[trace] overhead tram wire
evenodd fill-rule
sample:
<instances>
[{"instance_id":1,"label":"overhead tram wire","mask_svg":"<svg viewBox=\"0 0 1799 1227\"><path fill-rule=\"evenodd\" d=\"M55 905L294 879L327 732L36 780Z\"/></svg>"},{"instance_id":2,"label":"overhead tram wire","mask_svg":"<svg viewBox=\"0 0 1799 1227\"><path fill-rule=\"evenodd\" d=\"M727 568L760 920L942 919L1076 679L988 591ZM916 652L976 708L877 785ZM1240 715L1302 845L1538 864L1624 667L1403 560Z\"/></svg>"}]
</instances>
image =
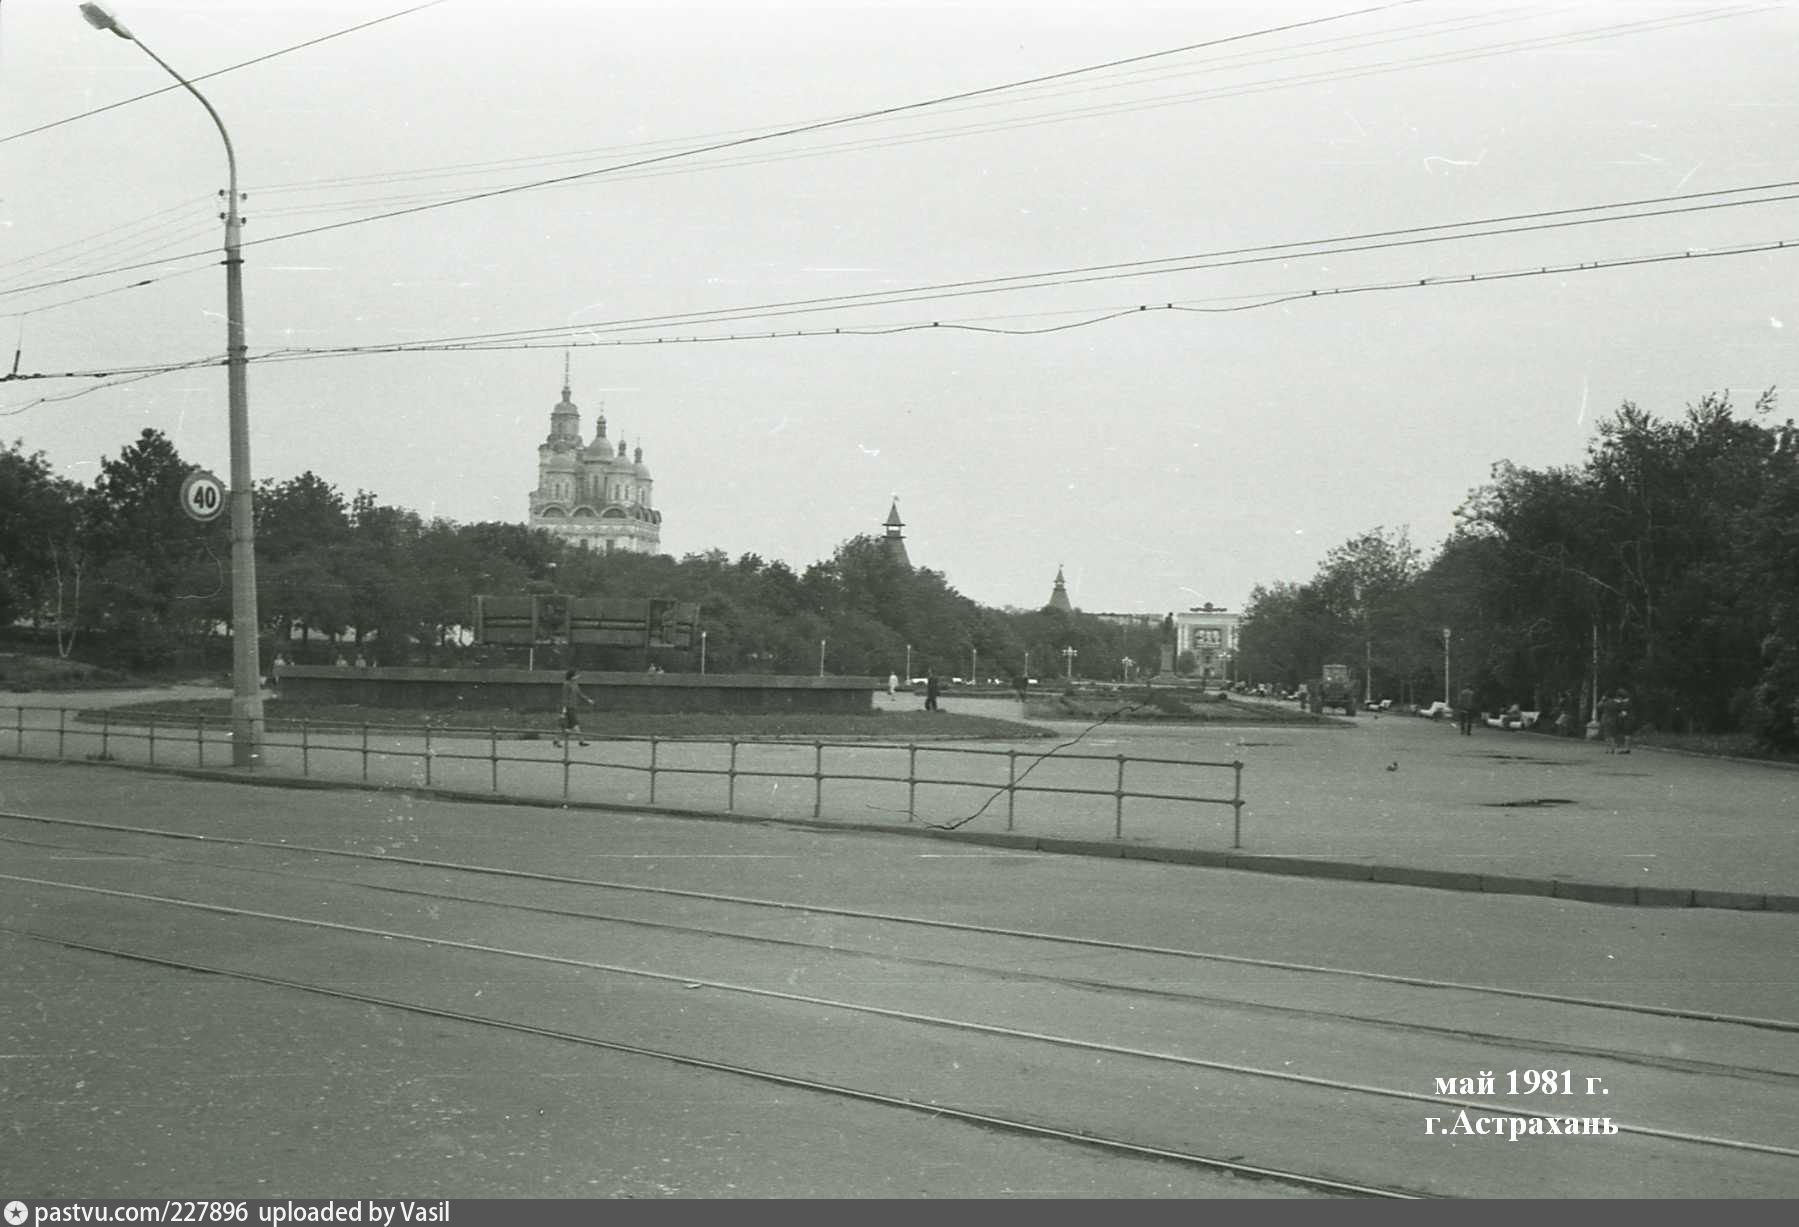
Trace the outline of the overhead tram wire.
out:
<instances>
[{"instance_id":1,"label":"overhead tram wire","mask_svg":"<svg viewBox=\"0 0 1799 1227\"><path fill-rule=\"evenodd\" d=\"M171 215L203 205L211 205L213 198L209 196L196 196L129 221L115 224L102 231L64 242L27 254L0 261L0 277L10 278L21 275L36 275L6 271L25 266L61 261L70 249L79 249L74 255L84 257L94 250L144 238L160 230L190 225L186 220Z\"/></svg>"},{"instance_id":2,"label":"overhead tram wire","mask_svg":"<svg viewBox=\"0 0 1799 1227\"><path fill-rule=\"evenodd\" d=\"M254 359L263 364L404 353L475 352L724 343L778 339L887 336L919 331L962 331L1012 336L1037 336L1092 326L1113 320L1165 311L1212 314L1237 313L1293 302L1314 301L1354 294L1454 286L1779 251L1799 251L1799 237L1736 246L1537 266L1528 268L1416 278L1252 296L1258 300L1228 307L1206 307L1175 301L1118 308L1065 324L1029 329L1009 329L963 321L934 321L886 326L848 327L718 336L624 338L608 340L544 339L478 343L408 343L392 345L273 350ZM46 396L0 411L0 416L11 416L45 403L68 400L110 387L203 366L224 364L222 356L151 368L120 368L135 371L123 379L66 394ZM122 371L32 373L0 377L0 381L112 377Z\"/></svg>"},{"instance_id":3,"label":"overhead tram wire","mask_svg":"<svg viewBox=\"0 0 1799 1227\"><path fill-rule=\"evenodd\" d=\"M449 0L428 0L424 3L355 25L190 78L195 84L308 48L441 5ZM179 83L163 87L129 98L0 137L1 144L39 133L183 88Z\"/></svg>"},{"instance_id":4,"label":"overhead tram wire","mask_svg":"<svg viewBox=\"0 0 1799 1227\"><path fill-rule=\"evenodd\" d=\"M1232 306L1202 306L1180 301L1141 304L1107 310L1072 322L1036 328L1004 328L978 322L943 320L897 324L804 329L709 336L665 336L583 340L575 336L498 342L450 343L404 343L382 346L274 350L258 359L263 364L389 354L443 352L451 353L639 347L835 337L881 337L921 331L960 331L1009 336L1038 336L1088 327L1119 319L1163 312L1206 314L1238 313L1294 302L1313 301L1358 294L1465 285L1781 251L1799 252L1799 237L1731 246L1572 262L1466 274L1453 274L1305 290L1231 296L1256 300ZM1084 314L1074 308L1047 314Z\"/></svg>"},{"instance_id":5,"label":"overhead tram wire","mask_svg":"<svg viewBox=\"0 0 1799 1227\"><path fill-rule=\"evenodd\" d=\"M635 143L556 152L533 156L444 164L407 171L392 171L334 178L254 185L253 190L261 197L284 193L322 191L343 187L395 185L493 172L571 165L602 159L665 151L670 147L755 135L768 135L782 128L776 125L698 134ZM1345 35L1294 45L1301 48L1353 42L1355 46L1303 51L1290 47L1278 52L1253 51L1206 58L1195 65L1171 70L1165 66L1131 69L1110 81L1053 84L1053 88L1033 97L989 97L957 106L944 105L938 112L951 114L1040 101L1074 93L1090 93L1146 83L1128 77L1149 72L1160 74L1155 80L1213 72L1224 62L1260 56L1263 64L1441 34L1444 26L1460 27L1451 31L1513 22L1532 10L1523 8L1498 17L1442 18L1367 34ZM1036 87L1020 86L1017 92L1027 94Z\"/></svg>"},{"instance_id":6,"label":"overhead tram wire","mask_svg":"<svg viewBox=\"0 0 1799 1227\"><path fill-rule=\"evenodd\" d=\"M1268 27L1191 44L931 98L798 125L655 156L628 163L462 195L449 200L409 207L263 238L243 245L247 246L301 237L466 203L581 181L610 173L751 144L883 118L1126 65L1411 6L1425 0L1389 0L1385 3L1352 11Z\"/></svg>"},{"instance_id":7,"label":"overhead tram wire","mask_svg":"<svg viewBox=\"0 0 1799 1227\"><path fill-rule=\"evenodd\" d=\"M404 344L433 345L585 335L603 331L628 331L663 325L723 323L814 313L824 310L887 306L1122 279L1242 266L1285 259L1340 255L1708 211L1799 199L1799 193L1584 218L1569 215L1707 199L1716 196L1799 187L1797 180L1586 206L1580 206L1306 240L1233 248L1145 260L1083 266L987 278L662 315L631 317L551 327L438 337ZM1508 226L1513 222L1534 222L1523 226Z\"/></svg>"},{"instance_id":8,"label":"overhead tram wire","mask_svg":"<svg viewBox=\"0 0 1799 1227\"><path fill-rule=\"evenodd\" d=\"M942 102L988 94L1049 80L1073 76L1081 73L1101 71L1114 66L1178 53L1192 48L1172 49L1062 72L1021 82L1009 83L917 103L780 130L742 139L705 146L579 174L517 184L493 190L432 200L406 208L251 240L243 245L248 247L345 228L371 221L378 221L469 201L584 180L602 175L702 154L723 148L738 146L793 133L855 122L867 118L886 116L936 105ZM155 265L161 261L148 261L7 290L0 290L0 295L51 287L90 277L130 271ZM1745 15L1778 6L1745 6L1734 9L1709 10L1699 15L1663 20L1663 24L1690 23L1703 20L1717 20L1725 17ZM1606 27L1565 38L1561 41L1588 41L1601 37L1612 37L1624 30L1639 32L1654 22L1636 22L1617 27ZM1421 0L1402 0L1395 4L1303 22L1294 25L1309 25L1344 19L1387 8L1401 7ZM1267 33L1283 31L1292 27L1272 27L1267 30L1249 32L1192 46L1201 47L1241 40ZM1275 86L1266 85L1242 87L1235 92L1259 92L1280 86L1278 82ZM808 156L806 151L794 151L771 160L783 160L793 157ZM211 254L207 252L192 252L166 258L175 259ZM1371 72L1391 70L1378 67L1356 71L1354 75L1366 75ZM927 138L895 138L908 142ZM1021 121L1020 127L1023 123L1048 122L1043 120ZM621 180L648 176L620 176ZM1165 105L1158 103L1137 105ZM1315 83L1309 81L1295 83ZM1473 58L1465 55L1460 58Z\"/></svg>"},{"instance_id":9,"label":"overhead tram wire","mask_svg":"<svg viewBox=\"0 0 1799 1227\"><path fill-rule=\"evenodd\" d=\"M643 159L636 162L483 191L439 201L247 241L244 248L336 230L463 203L589 179L621 170L694 156L782 137L912 112L936 106L1217 46L1407 7L1425 0L1391 0L1387 2L1351 11L1239 33L1190 44L932 98L784 128ZM147 261L1 291L0 295L51 287L93 277L133 271L162 262ZM411 13L446 0L435 0L381 20ZM212 254L208 252L192 252L166 257L171 260ZM244 65L237 65L193 79L204 80ZM308 44L301 44L259 59L267 59ZM372 22L337 33L347 33L376 23ZM28 134L23 131L1 141ZM74 116L58 123L84 117Z\"/></svg>"},{"instance_id":10,"label":"overhead tram wire","mask_svg":"<svg viewBox=\"0 0 1799 1227\"><path fill-rule=\"evenodd\" d=\"M663 163L688 154L645 159L615 168L599 168L594 175L636 168L637 173L614 173L610 181L623 182L910 145L1046 125L1353 79L1424 66L1434 66L1674 28L1754 14L1779 6L1744 5L1669 18L1656 18L1476 48L1147 99L1093 105L1048 114L837 142L832 144L706 161L694 166L668 166ZM496 192L465 196L461 189L448 187L420 192L274 207L263 211L264 217L313 215L367 207L404 206L371 219L349 219L344 225L456 203ZM578 181L582 176L575 175L511 186L520 191ZM331 228L327 226L272 236L259 243ZM397 185L409 181L405 175L387 180ZM1205 69L1193 68L1172 75L1188 75ZM1297 56L1264 56L1268 62ZM568 158L562 164L579 163L587 158ZM722 145L690 151L699 155ZM991 99L973 106L999 105ZM1115 88L1112 83L1087 88ZM419 177L435 175L427 169Z\"/></svg>"}]
</instances>

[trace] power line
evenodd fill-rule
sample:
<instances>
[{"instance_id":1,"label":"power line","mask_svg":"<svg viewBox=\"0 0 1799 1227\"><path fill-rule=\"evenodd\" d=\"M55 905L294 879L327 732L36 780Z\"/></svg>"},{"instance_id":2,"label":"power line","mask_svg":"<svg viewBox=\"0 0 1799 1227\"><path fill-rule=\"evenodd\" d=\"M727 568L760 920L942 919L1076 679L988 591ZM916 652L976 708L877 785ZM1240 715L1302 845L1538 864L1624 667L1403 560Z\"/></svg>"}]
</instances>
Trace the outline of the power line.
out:
<instances>
[{"instance_id":1,"label":"power line","mask_svg":"<svg viewBox=\"0 0 1799 1227\"><path fill-rule=\"evenodd\" d=\"M577 174L517 184L478 193L453 196L373 215L252 240L245 247L299 237L490 197L583 180L604 174L647 166L791 134L897 114L950 101L965 99L1160 57L1303 26L1338 20L1413 3L1420 0L1402 0L1395 4L1235 35L1217 40L1071 70L1023 81L1003 84L941 98L784 129ZM1764 5L1712 10L1677 18L1632 22L1561 36L1498 45L1469 52L1399 62L1398 68L1425 62L1435 64L1499 54L1520 49L1536 49L1648 30L1745 15L1777 6ZM187 253L0 291L0 295L24 292L66 284L83 278L133 271L168 261L209 254L203 251ZM1300 84L1318 83L1318 73L1311 76L1237 87L1221 91L1205 91L1189 97L1225 97ZM873 142L853 142L841 147L874 147L881 144L910 143L933 138L926 134L907 137L882 138ZM1173 99L1161 99L1113 106L1111 110L1167 105L1184 99L1179 96ZM993 130L1060 121L1059 117L1038 117L1007 124ZM1358 76L1395 69L1393 64L1346 71L1338 76ZM829 148L822 151L799 150L762 160L783 160L834 151ZM1067 117L1080 118L1108 111L1103 108L1088 108ZM340 206L319 206L314 211L328 211L334 207L354 207L354 203ZM741 160L734 164L748 164L750 160ZM642 176L621 176L627 179Z\"/></svg>"},{"instance_id":2,"label":"power line","mask_svg":"<svg viewBox=\"0 0 1799 1227\"><path fill-rule=\"evenodd\" d=\"M1166 312L1202 314L1240 313L1288 303L1379 292L1446 287L1781 251L1799 251L1799 237L1732 246L1570 262L1512 269L1326 287L1253 296L1257 300L1227 307L1209 307L1174 301L1111 309L1063 324L1037 328L1003 328L969 321L941 320L904 324L706 336L631 338L608 340L533 339L504 342L446 342L276 350L251 359L258 365L399 353L512 351L517 350L638 347L832 337L882 337L922 331L960 331L1007 336L1039 336L1089 327L1124 318ZM225 364L222 356L185 362L97 371L40 372L0 376L0 383L25 380L110 379L114 381L72 393L46 396L0 413L8 417L42 404L73 399L109 387L184 370Z\"/></svg>"},{"instance_id":3,"label":"power line","mask_svg":"<svg viewBox=\"0 0 1799 1227\"><path fill-rule=\"evenodd\" d=\"M1396 280L1277 293L1232 307L1204 307L1176 301L1120 307L1068 323L1038 328L1005 328L960 321L933 321L881 326L821 328L761 333L706 336L630 338L607 340L539 339L488 343L427 343L333 349L278 350L257 359L260 364L382 354L425 352L484 352L519 350L661 346L826 337L881 337L921 331L961 331L1010 336L1038 336L1088 327L1123 318L1165 312L1208 314L1240 313L1288 303L1370 293L1454 286L1779 251L1799 251L1799 237L1732 246L1543 265L1527 268Z\"/></svg>"},{"instance_id":4,"label":"power line","mask_svg":"<svg viewBox=\"0 0 1799 1227\"><path fill-rule=\"evenodd\" d=\"M291 238L300 237L458 204L593 178L597 176L792 135L891 116L1207 48L1410 6L1424 0L1391 0L1387 3L1353 11L1235 34L1201 42L913 102L770 131L646 158L630 163L499 188L254 240L241 245L246 248ZM0 295L50 288L78 280L152 266L165 261L148 261L0 291ZM169 256L165 260L177 260L210 253L192 252Z\"/></svg>"},{"instance_id":5,"label":"power line","mask_svg":"<svg viewBox=\"0 0 1799 1227\"><path fill-rule=\"evenodd\" d=\"M208 80L246 67L272 60L299 50L314 46L446 3L448 0L428 0L421 4L296 44L192 78L195 83ZM2 144L122 107L184 87L179 84L174 84L5 136L0 138Z\"/></svg>"},{"instance_id":6,"label":"power line","mask_svg":"<svg viewBox=\"0 0 1799 1227\"><path fill-rule=\"evenodd\" d=\"M613 175L616 182L796 160L1001 132L1197 102L1212 101L1317 84L1332 83L1425 66L1439 66L1532 50L1546 50L1578 43L1707 23L1767 11L1777 5L1751 5L1597 27L1569 34L1555 35L1231 86L1054 111L1045 114L837 142L833 144L708 161L698 166L669 167L663 163L744 142L729 142L586 172L593 176L634 169L639 173ZM469 194L455 188L266 209L262 216L298 216L386 205L401 206L381 214L273 236L257 242L268 242L459 203L466 200L575 182L586 176L571 175ZM402 184L413 178L442 177L427 170L416 175L368 176L369 181ZM952 111L996 105L990 100ZM1264 63L1301 56L1265 56ZM590 159L563 158L562 164ZM1201 69L1187 69L1176 75L1188 75Z\"/></svg>"},{"instance_id":7,"label":"power line","mask_svg":"<svg viewBox=\"0 0 1799 1227\"><path fill-rule=\"evenodd\" d=\"M438 178L453 178L491 171L574 164L600 159L663 151L670 145L683 146L695 141L712 142L749 135L770 135L782 126L737 129L621 145L605 146L520 157L444 164L407 171L390 171L335 178L253 185L246 190L263 197L284 193L321 191L333 188L409 183ZM1530 10L1525 8L1498 17L1442 18L1383 31L1302 42L1276 53L1245 52L1209 57L1192 66L1172 70L1158 66L1152 70L1136 68L1114 80L1074 85L1061 84L1044 94L1023 101L1034 102L1071 93L1123 88L1145 82L1127 79L1153 70L1159 79L1216 71L1216 66L1229 61L1262 57L1256 66L1344 50L1295 50L1307 47L1323 48L1333 44L1372 46L1442 33L1442 27L1476 28L1480 26L1511 23ZM960 106L946 106L940 109L950 114L1017 104L1013 98L987 98Z\"/></svg>"},{"instance_id":8,"label":"power line","mask_svg":"<svg viewBox=\"0 0 1799 1227\"><path fill-rule=\"evenodd\" d=\"M935 300L1262 263L1283 259L1355 253L1788 201L1799 198L1799 192L1596 217L1572 216L1606 210L1639 209L1647 205L1672 205L1719 196L1799 188L1799 179L1752 186L1489 217L1464 221L1218 250L1145 260L1081 266L1006 276L918 285L902 288L652 316L629 317L579 324L440 337L406 344L472 343L491 340L590 334L601 331L626 331L677 323L714 323Z\"/></svg>"},{"instance_id":9,"label":"power line","mask_svg":"<svg viewBox=\"0 0 1799 1227\"><path fill-rule=\"evenodd\" d=\"M1391 0L1387 3L1344 13L1274 26L1173 48L932 98L774 130L766 133L741 137L598 169L477 192L434 203L418 205L255 240L260 243L305 236L460 204L575 182L610 173L879 118L884 118L946 104L1220 45L1410 6L1423 0Z\"/></svg>"}]
</instances>

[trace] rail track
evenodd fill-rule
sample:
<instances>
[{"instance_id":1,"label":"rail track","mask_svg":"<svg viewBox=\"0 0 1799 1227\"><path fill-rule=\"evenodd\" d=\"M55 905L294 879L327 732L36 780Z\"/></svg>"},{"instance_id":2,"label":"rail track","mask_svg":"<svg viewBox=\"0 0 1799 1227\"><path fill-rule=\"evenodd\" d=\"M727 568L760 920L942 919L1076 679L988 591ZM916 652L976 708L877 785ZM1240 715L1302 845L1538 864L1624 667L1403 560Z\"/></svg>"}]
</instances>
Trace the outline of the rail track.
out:
<instances>
[{"instance_id":1,"label":"rail track","mask_svg":"<svg viewBox=\"0 0 1799 1227\"><path fill-rule=\"evenodd\" d=\"M1350 1196L1495 1195L1506 1165L1482 1156L1470 1183L1417 1178L1350 1148L1322 1146L1315 1164L1184 1142L1206 1113L1166 1088L1190 1083L1225 1100L1274 1102L1273 1115L1299 1121L1322 1112L1366 1120L1375 1132L1415 1126L1423 1109L1545 1119L1562 1116L1509 1101L1429 1093L1388 1080L1329 1077L1275 1062L1220 1059L1181 1038L1189 1027L1216 1034L1287 1027L1296 1044L1331 1027L1349 1048L1437 1045L1447 1069L1501 1059L1610 1061L1687 1094L1693 1085L1728 1080L1731 1100L1776 1121L1793 1103L1798 1071L1778 1059L1795 1022L1570 997L860 910L439 860L21 813L0 813L12 830L0 836L26 857L35 849L43 868L0 875L14 895L30 891L54 910L73 897L115 919L100 927L167 934L171 912L190 918L173 929L251 949L236 931L305 928L406 984L412 957L506 965L504 976L543 975L547 1005L509 1016L415 990L398 996L201 952L178 940L104 939L8 921L0 927L35 940L192 972L216 974L673 1062L1001 1129ZM1145 1098L1148 1119L1097 1103L1057 1101L1018 1086L1003 1090L1016 1106L998 1111L958 1093L954 1078L931 1094L908 1093L843 1063L833 1077L799 1066L784 1048L723 1052L644 1042L640 1036L548 1023L566 974L601 978L617 994L701 991L720 1019L741 1020L771 1010L781 1027L816 1028L845 1017L859 1018L897 1052L967 1050L975 1062L1041 1064L1056 1080L1098 1063L1108 1074L1090 1093ZM1700 1129L1648 1123L1617 1112L1618 1137L1582 1139L1610 1162L1743 1166L1739 1177L1760 1189L1799 1188L1799 1153L1780 1132L1761 1138L1730 1136L1728 1112ZM1728 1061L1674 1054L1653 1034L1631 1047L1570 1043L1554 1034L1597 1012L1634 1027L1678 1028L1684 1042L1721 1028L1771 1050L1767 1061ZM1450 1009L1483 1015L1515 1006L1558 1017L1485 1031L1411 1016L1418 996L1464 998ZM1336 995L1406 997L1397 1008L1361 1010L1283 1000L1295 979ZM644 958L599 960L579 951L631 930L650 942ZM802 990L749 972L756 965L806 969L824 985ZM1052 968L1093 958L1140 961L1096 975ZM1281 983L1210 987L1191 980L1210 975L1273 977ZM897 994L871 989L875 967L907 987ZM339 874L267 861L270 856L319 860ZM1035 1008L1056 1025L1018 1025ZM420 875L451 875L450 883L412 881ZM124 839L131 849L99 847L95 841ZM1125 1042L1142 1018L1145 1041ZM20 828L64 837L31 840Z\"/></svg>"}]
</instances>

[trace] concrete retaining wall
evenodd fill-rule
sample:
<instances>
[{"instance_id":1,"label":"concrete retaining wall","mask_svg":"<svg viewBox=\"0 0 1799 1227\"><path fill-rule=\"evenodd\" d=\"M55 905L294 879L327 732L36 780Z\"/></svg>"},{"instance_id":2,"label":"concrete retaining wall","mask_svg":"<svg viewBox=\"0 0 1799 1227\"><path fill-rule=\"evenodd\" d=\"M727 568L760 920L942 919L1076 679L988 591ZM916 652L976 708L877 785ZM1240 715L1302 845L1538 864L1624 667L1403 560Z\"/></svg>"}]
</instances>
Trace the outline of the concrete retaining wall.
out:
<instances>
[{"instance_id":1,"label":"concrete retaining wall","mask_svg":"<svg viewBox=\"0 0 1799 1227\"><path fill-rule=\"evenodd\" d=\"M563 671L344 667L283 665L275 672L279 695L294 702L404 708L501 708L519 711L558 709ZM654 712L872 712L874 693L885 682L869 677L661 674L582 672L579 684L600 709Z\"/></svg>"}]
</instances>

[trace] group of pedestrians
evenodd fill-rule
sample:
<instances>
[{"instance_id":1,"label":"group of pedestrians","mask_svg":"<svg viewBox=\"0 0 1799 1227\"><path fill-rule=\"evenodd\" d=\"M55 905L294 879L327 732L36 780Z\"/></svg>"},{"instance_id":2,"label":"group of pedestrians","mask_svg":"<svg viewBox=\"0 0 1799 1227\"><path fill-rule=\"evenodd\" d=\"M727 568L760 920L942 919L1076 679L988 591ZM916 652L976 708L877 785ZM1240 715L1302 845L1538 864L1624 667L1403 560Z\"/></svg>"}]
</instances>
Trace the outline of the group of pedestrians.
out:
<instances>
[{"instance_id":1,"label":"group of pedestrians","mask_svg":"<svg viewBox=\"0 0 1799 1227\"><path fill-rule=\"evenodd\" d=\"M1606 743L1606 753L1630 754L1635 721L1627 688L1620 687L1600 701L1598 712L1600 738ZM1473 726L1479 715L1474 690L1465 686L1459 694L1456 713L1460 734L1471 736ZM1554 724L1559 733L1572 724L1566 703Z\"/></svg>"}]
</instances>

